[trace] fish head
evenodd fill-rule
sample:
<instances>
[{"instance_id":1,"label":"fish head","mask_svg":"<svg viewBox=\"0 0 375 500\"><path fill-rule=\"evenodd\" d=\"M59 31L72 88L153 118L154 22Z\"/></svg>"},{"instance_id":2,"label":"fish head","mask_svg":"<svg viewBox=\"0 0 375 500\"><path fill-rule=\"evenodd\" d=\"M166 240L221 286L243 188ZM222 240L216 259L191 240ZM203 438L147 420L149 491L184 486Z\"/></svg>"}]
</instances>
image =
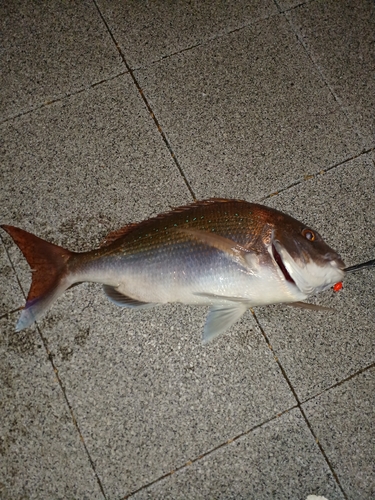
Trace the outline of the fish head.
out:
<instances>
[{"instance_id":1,"label":"fish head","mask_svg":"<svg viewBox=\"0 0 375 500\"><path fill-rule=\"evenodd\" d=\"M345 265L338 253L327 245L319 233L291 217L280 214L284 216L272 227L270 242L268 249L270 254L278 268L279 274L282 274L289 286L297 287L299 291L307 297L330 287L343 279Z\"/></svg>"}]
</instances>

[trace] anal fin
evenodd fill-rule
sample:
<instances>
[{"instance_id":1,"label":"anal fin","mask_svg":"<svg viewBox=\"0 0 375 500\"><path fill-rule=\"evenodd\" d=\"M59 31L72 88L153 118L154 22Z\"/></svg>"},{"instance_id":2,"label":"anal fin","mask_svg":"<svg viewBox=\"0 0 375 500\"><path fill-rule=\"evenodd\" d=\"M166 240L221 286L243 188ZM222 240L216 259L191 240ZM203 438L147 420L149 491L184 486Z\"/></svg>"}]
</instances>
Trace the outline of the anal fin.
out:
<instances>
[{"instance_id":1,"label":"anal fin","mask_svg":"<svg viewBox=\"0 0 375 500\"><path fill-rule=\"evenodd\" d=\"M248 308L248 305L244 303L232 303L234 304L222 305L216 305L211 308L206 320L205 326L204 328L202 341L204 345L209 342L227 330L237 321L238 321Z\"/></svg>"},{"instance_id":2,"label":"anal fin","mask_svg":"<svg viewBox=\"0 0 375 500\"><path fill-rule=\"evenodd\" d=\"M125 307L137 309L145 309L154 307L158 305L157 303L149 303L136 300L123 294L115 287L107 285L103 285L104 292L109 300L115 304L120 307Z\"/></svg>"}]
</instances>

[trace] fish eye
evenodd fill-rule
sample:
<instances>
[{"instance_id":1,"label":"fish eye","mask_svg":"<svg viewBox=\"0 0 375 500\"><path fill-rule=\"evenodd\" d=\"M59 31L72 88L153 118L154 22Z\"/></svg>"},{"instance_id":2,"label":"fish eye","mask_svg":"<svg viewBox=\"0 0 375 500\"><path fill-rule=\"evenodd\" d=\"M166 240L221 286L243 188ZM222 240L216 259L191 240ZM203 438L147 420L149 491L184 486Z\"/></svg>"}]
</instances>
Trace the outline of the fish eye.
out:
<instances>
[{"instance_id":1,"label":"fish eye","mask_svg":"<svg viewBox=\"0 0 375 500\"><path fill-rule=\"evenodd\" d=\"M313 231L309 229L305 228L304 230L303 228L302 234L306 239L310 241L314 241L315 239L315 235Z\"/></svg>"}]
</instances>

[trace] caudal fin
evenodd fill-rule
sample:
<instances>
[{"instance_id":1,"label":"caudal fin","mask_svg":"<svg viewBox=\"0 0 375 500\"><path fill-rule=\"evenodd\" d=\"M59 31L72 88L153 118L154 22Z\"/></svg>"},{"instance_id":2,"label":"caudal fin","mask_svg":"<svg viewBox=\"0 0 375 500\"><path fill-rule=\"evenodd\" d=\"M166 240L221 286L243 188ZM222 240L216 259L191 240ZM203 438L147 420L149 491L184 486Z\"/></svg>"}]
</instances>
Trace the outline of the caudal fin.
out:
<instances>
[{"instance_id":1,"label":"caudal fin","mask_svg":"<svg viewBox=\"0 0 375 500\"><path fill-rule=\"evenodd\" d=\"M67 262L74 253L59 246L50 243L38 237L19 228L7 225L0 225L12 238L22 252L28 263L32 271L32 283L28 294L27 301L16 326L16 331L19 331L29 326L35 321L39 319L59 296L72 284L68 278Z\"/></svg>"}]
</instances>

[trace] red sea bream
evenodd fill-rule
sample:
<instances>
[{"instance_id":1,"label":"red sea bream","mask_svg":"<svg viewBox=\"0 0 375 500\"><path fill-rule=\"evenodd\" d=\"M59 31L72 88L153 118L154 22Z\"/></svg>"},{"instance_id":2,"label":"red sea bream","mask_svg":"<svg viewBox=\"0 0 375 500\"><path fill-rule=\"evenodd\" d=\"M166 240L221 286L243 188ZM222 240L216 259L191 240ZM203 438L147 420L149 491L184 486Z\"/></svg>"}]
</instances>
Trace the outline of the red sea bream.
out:
<instances>
[{"instance_id":1,"label":"red sea bream","mask_svg":"<svg viewBox=\"0 0 375 500\"><path fill-rule=\"evenodd\" d=\"M327 245L316 231L287 215L267 207L238 200L210 199L179 208L138 223L131 224L107 236L106 242L99 248L88 252L76 253L47 242L19 228L3 225L23 253L33 271L32 282L25 307L16 326L17 331L24 329L40 318L66 289L77 283L88 281L102 283L106 294L111 301L120 306L141 309L172 302L211 306L203 333L203 341L207 342L227 329L240 318L249 307L279 303L293 304L330 287L344 277L344 264L339 255Z\"/></svg>"}]
</instances>

